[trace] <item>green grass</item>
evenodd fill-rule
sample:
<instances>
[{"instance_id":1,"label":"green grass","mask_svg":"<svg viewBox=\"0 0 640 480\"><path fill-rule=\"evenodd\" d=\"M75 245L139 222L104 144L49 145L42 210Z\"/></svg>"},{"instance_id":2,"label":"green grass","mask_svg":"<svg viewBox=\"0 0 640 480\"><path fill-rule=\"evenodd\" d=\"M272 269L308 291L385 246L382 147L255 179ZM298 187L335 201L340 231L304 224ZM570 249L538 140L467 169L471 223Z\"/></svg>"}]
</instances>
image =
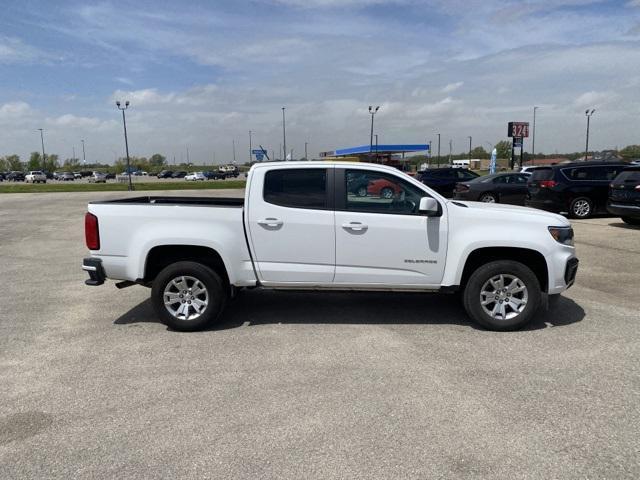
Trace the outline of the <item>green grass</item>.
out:
<instances>
[{"instance_id":1,"label":"green grass","mask_svg":"<svg viewBox=\"0 0 640 480\"><path fill-rule=\"evenodd\" d=\"M33 184L2 182L0 185L0 193L32 193L55 192L90 192L113 191L127 191L127 183L108 183L104 184L82 183L73 183L69 182L59 183ZM244 180L189 182L184 181L180 182L158 182L138 183L134 182L134 187L135 191L168 190L195 190L218 189L237 189L244 188L246 183Z\"/></svg>"}]
</instances>

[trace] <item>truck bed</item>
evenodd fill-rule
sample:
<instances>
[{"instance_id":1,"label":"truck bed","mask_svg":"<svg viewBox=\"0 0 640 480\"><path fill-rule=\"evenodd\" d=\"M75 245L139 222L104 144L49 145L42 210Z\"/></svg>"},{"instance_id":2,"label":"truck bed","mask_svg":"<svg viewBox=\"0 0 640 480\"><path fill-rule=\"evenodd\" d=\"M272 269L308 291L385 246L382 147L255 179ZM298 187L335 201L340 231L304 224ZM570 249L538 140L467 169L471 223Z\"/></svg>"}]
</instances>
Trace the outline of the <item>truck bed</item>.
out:
<instances>
[{"instance_id":1,"label":"truck bed","mask_svg":"<svg viewBox=\"0 0 640 480\"><path fill-rule=\"evenodd\" d=\"M238 197L207 197L173 196L142 196L138 197L89 202L91 204L122 204L141 205L150 204L173 205L190 205L211 206L234 207L242 208L244 205L244 198Z\"/></svg>"}]
</instances>

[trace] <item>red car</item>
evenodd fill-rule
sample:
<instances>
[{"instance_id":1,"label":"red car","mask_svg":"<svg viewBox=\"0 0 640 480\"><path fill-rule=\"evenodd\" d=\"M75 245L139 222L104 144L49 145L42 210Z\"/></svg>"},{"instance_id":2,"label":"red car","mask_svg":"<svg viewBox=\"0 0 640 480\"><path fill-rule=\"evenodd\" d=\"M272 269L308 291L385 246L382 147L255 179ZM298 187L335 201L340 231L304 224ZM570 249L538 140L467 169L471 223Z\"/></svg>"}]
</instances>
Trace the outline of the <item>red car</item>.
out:
<instances>
[{"instance_id":1,"label":"red car","mask_svg":"<svg viewBox=\"0 0 640 480\"><path fill-rule=\"evenodd\" d=\"M379 179L369 182L367 188L367 194L371 196L376 196L381 197L386 199L390 199L399 194L403 191L401 187L395 183L392 182L385 179Z\"/></svg>"}]
</instances>

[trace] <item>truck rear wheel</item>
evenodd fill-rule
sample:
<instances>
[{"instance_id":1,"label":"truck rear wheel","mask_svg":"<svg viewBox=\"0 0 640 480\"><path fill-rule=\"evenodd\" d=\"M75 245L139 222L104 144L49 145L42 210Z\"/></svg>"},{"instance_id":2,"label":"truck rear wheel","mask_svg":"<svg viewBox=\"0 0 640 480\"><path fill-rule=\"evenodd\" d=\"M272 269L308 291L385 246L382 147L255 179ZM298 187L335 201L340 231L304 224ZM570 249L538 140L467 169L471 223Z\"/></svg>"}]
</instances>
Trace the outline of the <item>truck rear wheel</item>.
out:
<instances>
[{"instance_id":1,"label":"truck rear wheel","mask_svg":"<svg viewBox=\"0 0 640 480\"><path fill-rule=\"evenodd\" d=\"M525 265L515 261L507 260L500 260L491 262L481 266L471 275L466 285L463 296L465 309L472 319L488 329L499 331L506 331L518 329L528 323L540 306L541 300L541 291L539 282L535 274Z\"/></svg>"},{"instance_id":2,"label":"truck rear wheel","mask_svg":"<svg viewBox=\"0 0 640 480\"><path fill-rule=\"evenodd\" d=\"M154 309L161 321L174 330L183 331L194 331L199 330L213 323L219 316L226 304L227 292L218 274L208 267L199 263L190 261L180 261L172 264L164 268L157 276L153 282L151 297Z\"/></svg>"}]
</instances>

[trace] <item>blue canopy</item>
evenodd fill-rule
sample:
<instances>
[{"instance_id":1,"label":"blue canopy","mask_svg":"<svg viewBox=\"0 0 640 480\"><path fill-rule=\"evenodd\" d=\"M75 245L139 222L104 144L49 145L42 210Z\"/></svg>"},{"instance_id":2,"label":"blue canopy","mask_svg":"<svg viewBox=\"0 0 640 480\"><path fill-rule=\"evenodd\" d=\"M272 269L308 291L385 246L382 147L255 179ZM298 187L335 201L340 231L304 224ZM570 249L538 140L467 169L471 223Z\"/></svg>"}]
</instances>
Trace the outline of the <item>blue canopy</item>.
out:
<instances>
[{"instance_id":1,"label":"blue canopy","mask_svg":"<svg viewBox=\"0 0 640 480\"><path fill-rule=\"evenodd\" d=\"M395 144L375 145L371 146L367 145L340 149L336 149L334 155L339 156L359 155L373 153L390 154L405 153L423 151L428 151L430 148L429 144Z\"/></svg>"}]
</instances>

